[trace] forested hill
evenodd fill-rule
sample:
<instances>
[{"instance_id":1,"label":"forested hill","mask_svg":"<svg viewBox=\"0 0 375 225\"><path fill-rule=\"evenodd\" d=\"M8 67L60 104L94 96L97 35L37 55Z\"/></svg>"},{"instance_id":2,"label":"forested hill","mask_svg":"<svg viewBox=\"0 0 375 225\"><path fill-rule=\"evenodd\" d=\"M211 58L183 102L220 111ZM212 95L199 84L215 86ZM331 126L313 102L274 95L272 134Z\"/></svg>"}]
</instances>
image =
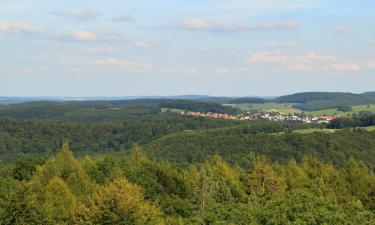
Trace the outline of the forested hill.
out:
<instances>
[{"instance_id":1,"label":"forested hill","mask_svg":"<svg viewBox=\"0 0 375 225\"><path fill-rule=\"evenodd\" d=\"M1 102L17 101L12 98L0 98L0 116L10 116L15 117L20 114L22 110L31 112L32 113L39 110L38 114L43 115L45 111L51 111L51 115L55 114L58 116L68 111L79 109L113 109L131 107L144 107L171 108L190 111L210 112L235 114L239 112L235 109L222 104L242 104L246 103L253 104L260 104L269 102L282 103L294 103L294 107L306 111L313 111L336 108L344 106L350 106L371 104L375 104L375 92L367 92L362 94L358 94L338 92L305 92L273 98L259 97L222 97L200 96L192 96L160 97L119 100L100 100L78 101L66 101L62 100L56 101L37 101L37 98L31 98L30 102L5 106Z\"/></svg>"},{"instance_id":2,"label":"forested hill","mask_svg":"<svg viewBox=\"0 0 375 225\"><path fill-rule=\"evenodd\" d=\"M233 114L238 113L238 109L221 105L217 103L187 100L148 99L136 99L134 100L102 101L81 101L59 102L50 102L46 101L38 102L31 102L19 104L7 105L0 105L0 118L2 117L18 119L54 119L59 120L84 121L92 122L108 120L120 120L139 117L150 116L158 116L160 113L162 108L171 108L192 111L223 113Z\"/></svg>"},{"instance_id":3,"label":"forested hill","mask_svg":"<svg viewBox=\"0 0 375 225\"><path fill-rule=\"evenodd\" d=\"M196 101L186 100L163 100L159 105L160 107L165 108L172 108L184 110L189 111L210 112L219 113L224 113L233 114L238 113L238 110L234 108L230 107L223 106L222 104L211 102Z\"/></svg>"},{"instance_id":4,"label":"forested hill","mask_svg":"<svg viewBox=\"0 0 375 225\"><path fill-rule=\"evenodd\" d=\"M40 120L0 119L0 161L16 159L22 155L53 155L59 148L63 140L68 139L77 155L105 153L113 153L130 149L133 145L138 144L142 145L168 134L181 131L214 128L239 125L240 121L229 121L197 117L185 117L171 113L164 113L157 116L144 116L140 115L131 117L125 120L106 121L98 122L74 122L62 120Z\"/></svg>"},{"instance_id":5,"label":"forested hill","mask_svg":"<svg viewBox=\"0 0 375 225\"><path fill-rule=\"evenodd\" d=\"M297 108L308 111L312 111L332 108L336 108L342 106L349 106L360 105L371 104L375 103L375 97L373 93L369 92L370 93L358 94L347 93L337 92L306 92L304 93L298 93L279 97L272 100L273 102L282 103L296 103L295 106Z\"/></svg>"},{"instance_id":6,"label":"forested hill","mask_svg":"<svg viewBox=\"0 0 375 225\"><path fill-rule=\"evenodd\" d=\"M260 104L266 103L267 101L266 99L250 97L245 97L241 98L238 98L230 100L228 103L233 104L241 104L245 103Z\"/></svg>"},{"instance_id":7,"label":"forested hill","mask_svg":"<svg viewBox=\"0 0 375 225\"><path fill-rule=\"evenodd\" d=\"M213 155L218 154L226 160L235 164L240 164L248 156L252 154L260 154L268 156L272 160L284 163L291 159L300 161L305 154L311 155L325 162L331 162L340 167L347 160L352 157L363 161L372 168L375 168L375 132L368 132L362 129L337 131L333 133L323 133L319 132L306 134L290 133L280 133L270 134L265 132L261 132L256 134L247 132L244 130L232 128L222 128L224 129L190 132L185 132L173 134L163 137L145 146L145 151L152 158L159 160L167 160L172 163L179 165L187 165L193 162L201 162Z\"/></svg>"},{"instance_id":8,"label":"forested hill","mask_svg":"<svg viewBox=\"0 0 375 225\"><path fill-rule=\"evenodd\" d=\"M375 91L373 92L366 92L361 95L363 96L373 98L375 98Z\"/></svg>"}]
</instances>

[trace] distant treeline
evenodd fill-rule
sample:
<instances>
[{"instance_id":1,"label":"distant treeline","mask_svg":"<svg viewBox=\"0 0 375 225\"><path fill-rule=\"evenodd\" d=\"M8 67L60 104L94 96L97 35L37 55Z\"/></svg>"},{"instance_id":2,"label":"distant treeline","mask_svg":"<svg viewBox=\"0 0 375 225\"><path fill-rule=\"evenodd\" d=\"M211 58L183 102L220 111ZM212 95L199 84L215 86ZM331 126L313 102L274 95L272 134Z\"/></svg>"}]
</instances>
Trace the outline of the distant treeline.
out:
<instances>
[{"instance_id":1,"label":"distant treeline","mask_svg":"<svg viewBox=\"0 0 375 225\"><path fill-rule=\"evenodd\" d=\"M330 122L327 127L329 128L336 129L348 128L361 127L375 126L375 114L371 114L367 115L360 116L346 117L340 117Z\"/></svg>"},{"instance_id":2,"label":"distant treeline","mask_svg":"<svg viewBox=\"0 0 375 225\"><path fill-rule=\"evenodd\" d=\"M14 105L0 106L0 117L19 119L53 119L60 120L83 121L94 122L106 120L123 119L134 117L158 115L160 112L160 108L156 105L159 103L148 100L136 100L132 101L127 101L92 102L37 102L18 104Z\"/></svg>"},{"instance_id":3,"label":"distant treeline","mask_svg":"<svg viewBox=\"0 0 375 225\"><path fill-rule=\"evenodd\" d=\"M233 104L243 104L247 103L252 104L263 104L267 102L269 102L265 99L259 98L245 97L243 98L237 98L229 101L231 102L228 103Z\"/></svg>"},{"instance_id":4,"label":"distant treeline","mask_svg":"<svg viewBox=\"0 0 375 225\"><path fill-rule=\"evenodd\" d=\"M184 110L189 111L210 112L226 114L225 113L231 114L235 114L239 112L239 110L235 108L233 108L229 106L227 107L217 103L211 102L206 102L187 100L166 100L161 102L159 105L162 108L172 108Z\"/></svg>"}]
</instances>

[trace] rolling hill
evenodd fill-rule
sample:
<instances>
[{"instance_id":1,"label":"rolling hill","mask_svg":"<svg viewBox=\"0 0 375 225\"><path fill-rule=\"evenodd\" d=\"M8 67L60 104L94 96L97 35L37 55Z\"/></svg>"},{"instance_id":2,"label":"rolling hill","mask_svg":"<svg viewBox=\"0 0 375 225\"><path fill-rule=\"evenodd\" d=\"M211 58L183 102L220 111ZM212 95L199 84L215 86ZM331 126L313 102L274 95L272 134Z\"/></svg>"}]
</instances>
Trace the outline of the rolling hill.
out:
<instances>
[{"instance_id":1,"label":"rolling hill","mask_svg":"<svg viewBox=\"0 0 375 225\"><path fill-rule=\"evenodd\" d=\"M298 93L290 95L282 96L274 99L273 101L279 103L295 103L295 107L302 110L309 111L314 111L326 109L335 108L342 106L350 106L370 104L375 104L375 93L371 92L360 94L347 93L337 92L305 92L303 93Z\"/></svg>"},{"instance_id":2,"label":"rolling hill","mask_svg":"<svg viewBox=\"0 0 375 225\"><path fill-rule=\"evenodd\" d=\"M281 163L285 163L290 159L301 160L303 155L308 154L313 156L325 162L331 162L338 166L342 166L346 160L352 157L363 161L373 169L375 166L375 132L368 132L362 129L354 130L345 130L329 133L317 132L313 132L305 134L293 133L273 133L269 130L257 130L260 132L244 132L235 128L223 128L226 132L218 132L217 130L195 131L175 133L165 136L146 145L145 150L150 157L157 160L166 160L174 164L181 165L187 165L193 162L201 162L213 155L219 155L228 161L239 165L248 156L252 154L261 154Z\"/></svg>"}]
</instances>

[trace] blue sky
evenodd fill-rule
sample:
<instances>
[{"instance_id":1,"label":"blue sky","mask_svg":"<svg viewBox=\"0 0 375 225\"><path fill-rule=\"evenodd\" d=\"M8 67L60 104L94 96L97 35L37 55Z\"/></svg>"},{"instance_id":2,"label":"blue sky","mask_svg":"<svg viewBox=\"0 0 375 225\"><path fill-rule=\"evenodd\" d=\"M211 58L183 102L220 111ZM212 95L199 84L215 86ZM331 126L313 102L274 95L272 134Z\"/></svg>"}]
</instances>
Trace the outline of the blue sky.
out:
<instances>
[{"instance_id":1,"label":"blue sky","mask_svg":"<svg viewBox=\"0 0 375 225\"><path fill-rule=\"evenodd\" d=\"M335 91L362 92L375 90L375 2L370 0L215 0L185 0L68 0L64 1L50 0L0 0L0 96L119 96L205 94L221 96L279 95L303 91Z\"/></svg>"}]
</instances>

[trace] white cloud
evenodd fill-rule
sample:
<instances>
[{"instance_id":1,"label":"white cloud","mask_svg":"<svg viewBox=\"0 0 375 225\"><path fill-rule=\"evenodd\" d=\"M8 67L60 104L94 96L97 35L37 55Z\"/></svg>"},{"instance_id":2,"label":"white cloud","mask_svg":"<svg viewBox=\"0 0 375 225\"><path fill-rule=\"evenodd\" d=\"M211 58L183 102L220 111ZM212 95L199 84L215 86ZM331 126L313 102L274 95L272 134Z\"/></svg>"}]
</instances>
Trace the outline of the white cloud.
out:
<instances>
[{"instance_id":1,"label":"white cloud","mask_svg":"<svg viewBox=\"0 0 375 225\"><path fill-rule=\"evenodd\" d=\"M194 18L190 19L182 20L181 24L183 28L184 29L198 31L236 31L247 30L251 28L248 24L242 23L230 23L214 20L207 20L200 18Z\"/></svg>"},{"instance_id":2,"label":"white cloud","mask_svg":"<svg viewBox=\"0 0 375 225\"><path fill-rule=\"evenodd\" d=\"M31 25L23 22L1 22L0 20L0 33L14 34L18 34L33 33L37 31L38 30Z\"/></svg>"},{"instance_id":3,"label":"white cloud","mask_svg":"<svg viewBox=\"0 0 375 225\"><path fill-rule=\"evenodd\" d=\"M295 54L286 54L279 51L273 52L263 52L255 53L251 55L247 58L247 61L252 64L268 64L273 65L279 68L284 69L302 71L309 72L313 71L317 72L319 71L328 72L355 72L373 69L375 69L375 60L352 60L340 59L334 56L317 54L312 52Z\"/></svg>"},{"instance_id":4,"label":"white cloud","mask_svg":"<svg viewBox=\"0 0 375 225\"><path fill-rule=\"evenodd\" d=\"M296 29L298 26L296 22L294 21L274 21L276 22L271 22L265 23L259 26L258 27L258 28L263 29L269 30L284 29Z\"/></svg>"},{"instance_id":5,"label":"white cloud","mask_svg":"<svg viewBox=\"0 0 375 225\"><path fill-rule=\"evenodd\" d=\"M209 53L215 54L230 55L236 55L238 52L238 50L234 48L226 47L215 48L205 47L200 47L196 49L197 52L202 53L208 54Z\"/></svg>"},{"instance_id":6,"label":"white cloud","mask_svg":"<svg viewBox=\"0 0 375 225\"><path fill-rule=\"evenodd\" d=\"M76 30L66 35L64 35L64 37L70 40L79 41L93 41L97 40L97 39L96 35L88 31L82 30Z\"/></svg>"},{"instance_id":7,"label":"white cloud","mask_svg":"<svg viewBox=\"0 0 375 225\"><path fill-rule=\"evenodd\" d=\"M116 16L112 18L112 21L122 22L126 22L135 20L135 16L132 14L122 14L117 16Z\"/></svg>"},{"instance_id":8,"label":"white cloud","mask_svg":"<svg viewBox=\"0 0 375 225\"><path fill-rule=\"evenodd\" d=\"M368 43L370 45L375 46L375 40L369 40Z\"/></svg>"},{"instance_id":9,"label":"white cloud","mask_svg":"<svg viewBox=\"0 0 375 225\"><path fill-rule=\"evenodd\" d=\"M335 62L337 61L336 57L327 55L320 55L313 52L309 52L300 54L286 54L279 51L276 51L272 52L263 52L255 53L249 56L248 58L248 62L255 63L260 63L283 64L293 64L302 63L306 64L323 63L328 63Z\"/></svg>"},{"instance_id":10,"label":"white cloud","mask_svg":"<svg viewBox=\"0 0 375 225\"><path fill-rule=\"evenodd\" d=\"M368 69L375 69L375 59L371 59L369 60L365 60L367 61L363 62L363 67L367 68Z\"/></svg>"},{"instance_id":11,"label":"white cloud","mask_svg":"<svg viewBox=\"0 0 375 225\"><path fill-rule=\"evenodd\" d=\"M218 68L216 71L217 74L222 75L228 75L230 73L229 69L225 68Z\"/></svg>"},{"instance_id":12,"label":"white cloud","mask_svg":"<svg viewBox=\"0 0 375 225\"><path fill-rule=\"evenodd\" d=\"M75 41L86 41L90 42L95 41L105 41L109 42L114 41L124 41L125 39L125 34L120 32L121 31L117 31L110 29L106 28L108 29L97 30L95 31L91 31L80 29L75 30L69 33L61 34L56 36L62 40Z\"/></svg>"},{"instance_id":13,"label":"white cloud","mask_svg":"<svg viewBox=\"0 0 375 225\"><path fill-rule=\"evenodd\" d=\"M176 66L172 67L166 68L162 71L164 74L171 75L198 75L199 73L199 72L196 68L187 66Z\"/></svg>"},{"instance_id":14,"label":"white cloud","mask_svg":"<svg viewBox=\"0 0 375 225\"><path fill-rule=\"evenodd\" d=\"M5 67L0 67L0 75L15 74L15 73L20 74L28 74L26 75L33 74L39 74L50 72L51 70L49 67L45 66L27 66L19 65L21 66L13 67L9 67L11 66Z\"/></svg>"},{"instance_id":15,"label":"white cloud","mask_svg":"<svg viewBox=\"0 0 375 225\"><path fill-rule=\"evenodd\" d=\"M347 27L340 27L338 30L339 33L346 33L350 32L350 29Z\"/></svg>"},{"instance_id":16,"label":"white cloud","mask_svg":"<svg viewBox=\"0 0 375 225\"><path fill-rule=\"evenodd\" d=\"M206 53L211 52L211 49L208 47L201 47L197 48L197 51L201 53Z\"/></svg>"},{"instance_id":17,"label":"white cloud","mask_svg":"<svg viewBox=\"0 0 375 225\"><path fill-rule=\"evenodd\" d=\"M93 20L103 15L100 12L94 9L77 9L79 10L67 11L57 11L53 13L54 15L62 17L80 20Z\"/></svg>"},{"instance_id":18,"label":"white cloud","mask_svg":"<svg viewBox=\"0 0 375 225\"><path fill-rule=\"evenodd\" d=\"M118 52L115 48L109 47L107 48L89 48L85 50L88 53L95 55L110 54Z\"/></svg>"},{"instance_id":19,"label":"white cloud","mask_svg":"<svg viewBox=\"0 0 375 225\"><path fill-rule=\"evenodd\" d=\"M129 60L125 60L113 58L108 58L110 59L101 59L94 61L94 65L98 66L115 67L119 67L134 71L142 71L151 69L152 67L149 63L145 62L135 61Z\"/></svg>"},{"instance_id":20,"label":"white cloud","mask_svg":"<svg viewBox=\"0 0 375 225\"><path fill-rule=\"evenodd\" d=\"M356 62L342 62L338 63L331 64L329 69L331 69L338 72L351 72L360 71L364 69L364 68L360 63Z\"/></svg>"},{"instance_id":21,"label":"white cloud","mask_svg":"<svg viewBox=\"0 0 375 225\"><path fill-rule=\"evenodd\" d=\"M270 42L269 44L268 42L268 47L272 48L283 49L289 48L293 48L295 47L295 43L291 42L279 42L281 43Z\"/></svg>"},{"instance_id":22,"label":"white cloud","mask_svg":"<svg viewBox=\"0 0 375 225\"><path fill-rule=\"evenodd\" d=\"M192 19L187 19L180 22L178 27L187 30L195 31L218 32L233 32L237 31L256 30L267 30L290 29L295 29L298 27L296 22L292 21L275 21L262 24L258 25L251 25L247 23L241 22L231 22L216 20L208 20L201 18L190 18Z\"/></svg>"},{"instance_id":23,"label":"white cloud","mask_svg":"<svg viewBox=\"0 0 375 225\"><path fill-rule=\"evenodd\" d=\"M158 45L158 41L154 40L136 40L138 41L133 41L133 44L137 47L142 48L146 48L153 47Z\"/></svg>"}]
</instances>

